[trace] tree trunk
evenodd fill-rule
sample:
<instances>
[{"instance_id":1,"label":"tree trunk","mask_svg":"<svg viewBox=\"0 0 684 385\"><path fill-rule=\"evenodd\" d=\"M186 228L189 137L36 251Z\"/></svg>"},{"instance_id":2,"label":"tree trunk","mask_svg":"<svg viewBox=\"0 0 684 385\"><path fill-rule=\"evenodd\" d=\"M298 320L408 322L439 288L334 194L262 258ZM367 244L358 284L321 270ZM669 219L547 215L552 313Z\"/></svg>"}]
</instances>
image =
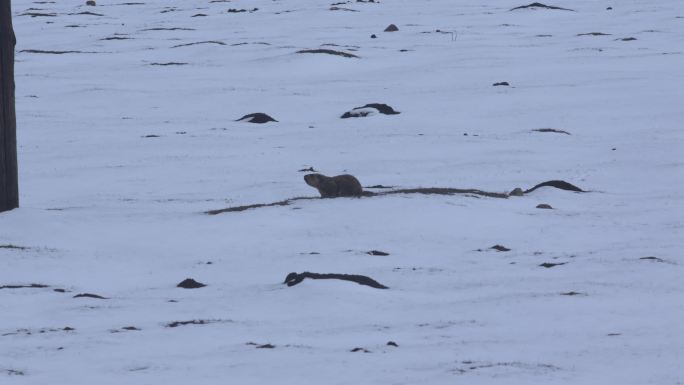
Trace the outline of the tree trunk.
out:
<instances>
[{"instance_id":1,"label":"tree trunk","mask_svg":"<svg viewBox=\"0 0 684 385\"><path fill-rule=\"evenodd\" d=\"M16 41L12 25L11 0L0 0L0 123L0 212L17 208L19 204L18 193L18 179L16 133L15 97L14 68L14 52Z\"/></svg>"}]
</instances>

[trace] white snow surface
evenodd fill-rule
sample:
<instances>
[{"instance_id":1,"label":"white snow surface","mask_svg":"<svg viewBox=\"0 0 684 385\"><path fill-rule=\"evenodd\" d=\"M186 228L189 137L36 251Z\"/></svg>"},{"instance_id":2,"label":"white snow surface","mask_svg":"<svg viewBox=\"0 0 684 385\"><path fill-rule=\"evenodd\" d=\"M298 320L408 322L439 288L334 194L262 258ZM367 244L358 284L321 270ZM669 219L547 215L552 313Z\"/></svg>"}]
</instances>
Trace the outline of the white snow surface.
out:
<instances>
[{"instance_id":1,"label":"white snow surface","mask_svg":"<svg viewBox=\"0 0 684 385\"><path fill-rule=\"evenodd\" d=\"M331 0L182 1L178 0L99 0L95 8L78 1L12 1L17 39L16 82L21 208L0 214L0 286L42 284L48 288L0 288L0 384L684 384L684 243L684 3L680 0L568 0L546 3L575 10L512 9L527 0L385 0L378 3L345 2L331 11ZM473 188L500 193L554 179L565 180L590 192L576 193L545 187L524 196L503 199L458 195L401 194L375 197L298 200L291 204L208 216L204 211L318 194L301 179L309 166L326 175L353 174L366 186ZM382 290L338 280L307 280L292 288L281 283L289 272L365 274L390 288ZM402 114L340 119L342 113L369 103L387 103ZM234 120L261 111L279 121L260 125ZM322 48L342 50L360 58L296 52ZM187 277L208 286L190 290L175 287ZM206 320L205 324L167 327L173 321ZM79 293L94 293L109 299L72 298ZM512 249L506 253L489 249L498 243ZM78 51L59 55L29 50ZM396 33L382 32L392 22L400 28ZM370 249L388 252L389 256L369 256ZM535 132L544 127L571 133ZM539 203L551 204L553 210L536 209ZM541 263L566 263L546 269Z\"/></svg>"}]
</instances>

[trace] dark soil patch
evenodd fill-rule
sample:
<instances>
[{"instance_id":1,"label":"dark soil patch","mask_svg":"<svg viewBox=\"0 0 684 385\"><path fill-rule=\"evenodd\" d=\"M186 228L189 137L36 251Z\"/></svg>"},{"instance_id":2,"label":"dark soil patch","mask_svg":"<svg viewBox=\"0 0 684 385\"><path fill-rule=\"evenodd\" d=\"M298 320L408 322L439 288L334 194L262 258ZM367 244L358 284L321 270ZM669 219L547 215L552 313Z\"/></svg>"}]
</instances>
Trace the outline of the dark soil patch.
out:
<instances>
[{"instance_id":1,"label":"dark soil patch","mask_svg":"<svg viewBox=\"0 0 684 385\"><path fill-rule=\"evenodd\" d=\"M643 260L649 260L662 263L663 262L665 262L666 261L662 259L654 256L648 256L646 257L642 257L638 259Z\"/></svg>"},{"instance_id":2,"label":"dark soil patch","mask_svg":"<svg viewBox=\"0 0 684 385\"><path fill-rule=\"evenodd\" d=\"M628 37L626 38L618 39L616 40L625 41L634 41L638 39L633 37L632 37Z\"/></svg>"},{"instance_id":3,"label":"dark soil patch","mask_svg":"<svg viewBox=\"0 0 684 385\"><path fill-rule=\"evenodd\" d=\"M611 35L611 34L599 32L592 32L588 33L582 33L576 35L578 36L607 36Z\"/></svg>"},{"instance_id":4,"label":"dark soil patch","mask_svg":"<svg viewBox=\"0 0 684 385\"><path fill-rule=\"evenodd\" d=\"M526 194L531 192L539 188L544 187L552 187L568 191L581 192L587 192L567 182L560 180L553 180L551 181L544 182L537 185L532 188L525 191Z\"/></svg>"},{"instance_id":5,"label":"dark soil patch","mask_svg":"<svg viewBox=\"0 0 684 385\"><path fill-rule=\"evenodd\" d=\"M276 346L269 343L265 344L256 346L257 349L274 349L275 347Z\"/></svg>"},{"instance_id":6,"label":"dark soil patch","mask_svg":"<svg viewBox=\"0 0 684 385\"><path fill-rule=\"evenodd\" d=\"M547 268L551 268L553 267L567 264L567 262L555 263L551 263L547 262L539 265L541 267Z\"/></svg>"},{"instance_id":7,"label":"dark soil patch","mask_svg":"<svg viewBox=\"0 0 684 385\"><path fill-rule=\"evenodd\" d=\"M313 168L314 167L308 167L310 168L299 169L298 172L316 172L318 171Z\"/></svg>"},{"instance_id":8,"label":"dark soil patch","mask_svg":"<svg viewBox=\"0 0 684 385\"><path fill-rule=\"evenodd\" d=\"M355 108L355 109L366 108L373 108L377 110L382 114L389 115L393 115L400 114L400 112L396 111L390 106L386 104L378 103L369 103L371 104L367 104L364 106Z\"/></svg>"},{"instance_id":9,"label":"dark soil patch","mask_svg":"<svg viewBox=\"0 0 684 385\"><path fill-rule=\"evenodd\" d=\"M587 294L578 292L572 291L568 292L564 292L559 294L565 296L575 296L579 295L586 296L586 295Z\"/></svg>"},{"instance_id":10,"label":"dark soil patch","mask_svg":"<svg viewBox=\"0 0 684 385\"><path fill-rule=\"evenodd\" d=\"M67 327L61 328L44 328L36 330L29 329L25 328L19 329L13 332L5 333L0 336L25 335L42 334L58 332L65 331L73 331L77 329L71 327Z\"/></svg>"},{"instance_id":11,"label":"dark soil patch","mask_svg":"<svg viewBox=\"0 0 684 385\"><path fill-rule=\"evenodd\" d=\"M239 46L252 44L263 45L271 45L270 43L264 42L250 42L252 43L246 42L242 42L240 43L234 43L229 45L232 46Z\"/></svg>"},{"instance_id":12,"label":"dark soil patch","mask_svg":"<svg viewBox=\"0 0 684 385\"><path fill-rule=\"evenodd\" d=\"M315 54L319 53L332 55L341 56L347 58L359 58L359 56L346 52L328 49L307 49L305 50L301 50L296 52L299 53L308 53Z\"/></svg>"},{"instance_id":13,"label":"dark soil patch","mask_svg":"<svg viewBox=\"0 0 684 385\"><path fill-rule=\"evenodd\" d=\"M19 16L29 16L33 18L36 17L55 17L58 15L55 13L48 13L30 12L26 12L18 15Z\"/></svg>"},{"instance_id":14,"label":"dark soil patch","mask_svg":"<svg viewBox=\"0 0 684 385\"><path fill-rule=\"evenodd\" d=\"M102 14L96 13L88 11L82 11L84 12L72 13L67 14L70 15L82 15L99 16L105 16Z\"/></svg>"},{"instance_id":15,"label":"dark soil patch","mask_svg":"<svg viewBox=\"0 0 684 385\"><path fill-rule=\"evenodd\" d=\"M202 325L221 322L223 321L219 320L209 320L197 319L199 320L181 321L177 321L171 322L166 325L166 327L173 328L180 326L191 325Z\"/></svg>"},{"instance_id":16,"label":"dark soil patch","mask_svg":"<svg viewBox=\"0 0 684 385\"><path fill-rule=\"evenodd\" d=\"M495 198L508 198L508 194L500 193L486 192L481 190L473 189L440 188L416 188L412 189L402 189L383 192L376 193L375 195L407 194L413 194L415 193L429 195L435 194L436 195L445 195L468 194L477 195Z\"/></svg>"},{"instance_id":17,"label":"dark soil patch","mask_svg":"<svg viewBox=\"0 0 684 385\"><path fill-rule=\"evenodd\" d=\"M364 109L371 108L376 109L379 113L387 115L393 115L400 114L400 112L396 111L390 106L386 104L378 103L370 103L360 107L356 107L351 111L346 112L340 117L343 119L354 117L364 117L369 115L369 112L365 111L358 111Z\"/></svg>"},{"instance_id":18,"label":"dark soil patch","mask_svg":"<svg viewBox=\"0 0 684 385\"><path fill-rule=\"evenodd\" d=\"M195 14L190 17L194 17L192 18L196 17L204 17L208 16L207 14L199 13L197 14Z\"/></svg>"},{"instance_id":19,"label":"dark soil patch","mask_svg":"<svg viewBox=\"0 0 684 385\"><path fill-rule=\"evenodd\" d=\"M73 298L85 298L104 299L110 299L96 294L86 293L82 293L80 294L74 295Z\"/></svg>"},{"instance_id":20,"label":"dark soil patch","mask_svg":"<svg viewBox=\"0 0 684 385\"><path fill-rule=\"evenodd\" d=\"M11 369L7 369L3 371L5 371L7 375L12 376L24 376L25 374L25 372L19 370Z\"/></svg>"},{"instance_id":21,"label":"dark soil patch","mask_svg":"<svg viewBox=\"0 0 684 385\"><path fill-rule=\"evenodd\" d=\"M137 331L142 330L134 326L128 326L126 327L122 327L122 330L133 331Z\"/></svg>"},{"instance_id":22,"label":"dark soil patch","mask_svg":"<svg viewBox=\"0 0 684 385\"><path fill-rule=\"evenodd\" d=\"M394 24L391 24L385 28L384 31L385 32L394 32L399 31L398 27Z\"/></svg>"},{"instance_id":23,"label":"dark soil patch","mask_svg":"<svg viewBox=\"0 0 684 385\"><path fill-rule=\"evenodd\" d=\"M30 249L27 247L14 245L12 244L3 244L5 245L0 245L0 249L12 249L21 250L25 250Z\"/></svg>"},{"instance_id":24,"label":"dark soil patch","mask_svg":"<svg viewBox=\"0 0 684 385\"><path fill-rule=\"evenodd\" d=\"M553 209L553 207L548 204L540 204L535 207L538 209Z\"/></svg>"},{"instance_id":25,"label":"dark soil patch","mask_svg":"<svg viewBox=\"0 0 684 385\"><path fill-rule=\"evenodd\" d=\"M318 199L318 197L298 197L276 202L264 204L257 204L238 206L221 209L206 211L205 214L212 215L228 212L239 212L251 209L263 207L282 206L290 205L293 201L307 199Z\"/></svg>"},{"instance_id":26,"label":"dark soil patch","mask_svg":"<svg viewBox=\"0 0 684 385\"><path fill-rule=\"evenodd\" d=\"M390 189L395 187L393 186L375 185L371 186L367 186L363 188L383 189Z\"/></svg>"},{"instance_id":27,"label":"dark soil patch","mask_svg":"<svg viewBox=\"0 0 684 385\"><path fill-rule=\"evenodd\" d=\"M211 44L222 45L226 45L226 43L219 41L200 41L202 42L197 42L182 44L173 46L172 48L184 47L189 46L205 44Z\"/></svg>"},{"instance_id":28,"label":"dark soil patch","mask_svg":"<svg viewBox=\"0 0 684 385\"><path fill-rule=\"evenodd\" d=\"M551 6L543 4L544 3L535 2L530 4L522 6L515 7L509 10L511 11L520 9L531 8L540 8L558 10L573 11L575 10L555 6Z\"/></svg>"},{"instance_id":29,"label":"dark soil patch","mask_svg":"<svg viewBox=\"0 0 684 385\"><path fill-rule=\"evenodd\" d=\"M569 132L562 130L550 128L541 128L539 129L533 129L532 131L536 132L549 133L559 133L568 135L572 135Z\"/></svg>"},{"instance_id":30,"label":"dark soil patch","mask_svg":"<svg viewBox=\"0 0 684 385\"><path fill-rule=\"evenodd\" d=\"M496 245L489 248L497 251L500 252L507 252L512 250L504 246L500 245Z\"/></svg>"},{"instance_id":31,"label":"dark soil patch","mask_svg":"<svg viewBox=\"0 0 684 385\"><path fill-rule=\"evenodd\" d=\"M370 351L364 348L358 347L351 349L350 352L357 352L370 353Z\"/></svg>"},{"instance_id":32,"label":"dark soil patch","mask_svg":"<svg viewBox=\"0 0 684 385\"><path fill-rule=\"evenodd\" d=\"M204 287L207 285L199 282L198 282L191 278L188 278L177 284L177 288L178 287L186 289L192 289Z\"/></svg>"},{"instance_id":33,"label":"dark soil patch","mask_svg":"<svg viewBox=\"0 0 684 385\"><path fill-rule=\"evenodd\" d=\"M38 284L32 283L34 284L26 285L8 285L0 286L0 289L12 289L31 288L47 288L50 286L42 284Z\"/></svg>"},{"instance_id":34,"label":"dark soil patch","mask_svg":"<svg viewBox=\"0 0 684 385\"><path fill-rule=\"evenodd\" d=\"M361 47L360 46L352 45L341 45L333 43L323 43L325 44L321 44L321 46L325 46L342 47L348 48L351 50L357 50Z\"/></svg>"},{"instance_id":35,"label":"dark soil patch","mask_svg":"<svg viewBox=\"0 0 684 385\"><path fill-rule=\"evenodd\" d=\"M163 63L159 62L153 62L155 63L151 63L148 65L155 66L180 66L187 65L190 63L184 62L167 62Z\"/></svg>"},{"instance_id":36,"label":"dark soil patch","mask_svg":"<svg viewBox=\"0 0 684 385\"><path fill-rule=\"evenodd\" d=\"M381 284L369 277L360 275L334 274L323 274L307 272L299 273L292 272L286 276L284 283L291 287L300 283L306 278L313 279L336 279L355 282L361 285L364 285L379 289L388 289L388 287Z\"/></svg>"},{"instance_id":37,"label":"dark soil patch","mask_svg":"<svg viewBox=\"0 0 684 385\"><path fill-rule=\"evenodd\" d=\"M461 368L455 369L456 372L462 374L467 372L476 370L493 368L502 367L509 367L527 369L533 369L537 370L541 369L546 370L554 370L552 371L560 370L560 368L553 365L547 364L528 364L521 362L478 362L467 360L461 362L464 366Z\"/></svg>"},{"instance_id":38,"label":"dark soil patch","mask_svg":"<svg viewBox=\"0 0 684 385\"><path fill-rule=\"evenodd\" d=\"M369 111L348 111L350 112L346 112L340 117L343 119L352 118L365 117L371 114L370 113Z\"/></svg>"},{"instance_id":39,"label":"dark soil patch","mask_svg":"<svg viewBox=\"0 0 684 385\"><path fill-rule=\"evenodd\" d=\"M361 12L359 11L354 9L341 7L333 6L328 9L331 11L342 11L357 12Z\"/></svg>"},{"instance_id":40,"label":"dark soil patch","mask_svg":"<svg viewBox=\"0 0 684 385\"><path fill-rule=\"evenodd\" d=\"M267 114L263 113L251 113L253 114L248 114L236 120L237 121L248 121L246 122L261 124L269 122L279 122Z\"/></svg>"},{"instance_id":41,"label":"dark soil patch","mask_svg":"<svg viewBox=\"0 0 684 385\"><path fill-rule=\"evenodd\" d=\"M367 191L362 191L362 197L373 197L396 194L404 194L447 195L465 194L472 196L481 196L507 199L508 195L504 193L495 193L472 189L438 188L417 188L413 189L403 189L379 192L378 193ZM205 211L204 213L210 215L215 215L228 212L239 212L251 209L263 207L282 206L287 206L298 200L322 199L319 197L296 197L270 203L263 203L231 207L220 209Z\"/></svg>"},{"instance_id":42,"label":"dark soil patch","mask_svg":"<svg viewBox=\"0 0 684 385\"><path fill-rule=\"evenodd\" d=\"M189 31L193 31L196 29L190 28L173 27L169 28L160 27L156 27L154 28L149 28L140 30L143 31L174 31L178 30Z\"/></svg>"},{"instance_id":43,"label":"dark soil patch","mask_svg":"<svg viewBox=\"0 0 684 385\"><path fill-rule=\"evenodd\" d=\"M496 82L498 83L494 83L493 86L509 86L511 85L507 82Z\"/></svg>"},{"instance_id":44,"label":"dark soil patch","mask_svg":"<svg viewBox=\"0 0 684 385\"><path fill-rule=\"evenodd\" d=\"M367 254L375 256L387 256L391 255L389 253L377 250L370 250L372 251L368 251Z\"/></svg>"},{"instance_id":45,"label":"dark soil patch","mask_svg":"<svg viewBox=\"0 0 684 385\"><path fill-rule=\"evenodd\" d=\"M116 40L133 40L133 38L128 37L114 36L113 37L109 37L100 39L101 41Z\"/></svg>"},{"instance_id":46,"label":"dark soil patch","mask_svg":"<svg viewBox=\"0 0 684 385\"><path fill-rule=\"evenodd\" d=\"M87 53L83 51L69 50L65 51L47 50L29 49L25 49L27 50L22 50L18 52L27 53L48 54L61 54L80 53Z\"/></svg>"},{"instance_id":47,"label":"dark soil patch","mask_svg":"<svg viewBox=\"0 0 684 385\"><path fill-rule=\"evenodd\" d=\"M250 10L244 9L229 9L228 8L227 13L239 13L248 12L250 13L258 11L258 8L254 8Z\"/></svg>"},{"instance_id":48,"label":"dark soil patch","mask_svg":"<svg viewBox=\"0 0 684 385\"><path fill-rule=\"evenodd\" d=\"M398 344L396 342L392 341L389 341L385 344L388 346L398 347Z\"/></svg>"}]
</instances>

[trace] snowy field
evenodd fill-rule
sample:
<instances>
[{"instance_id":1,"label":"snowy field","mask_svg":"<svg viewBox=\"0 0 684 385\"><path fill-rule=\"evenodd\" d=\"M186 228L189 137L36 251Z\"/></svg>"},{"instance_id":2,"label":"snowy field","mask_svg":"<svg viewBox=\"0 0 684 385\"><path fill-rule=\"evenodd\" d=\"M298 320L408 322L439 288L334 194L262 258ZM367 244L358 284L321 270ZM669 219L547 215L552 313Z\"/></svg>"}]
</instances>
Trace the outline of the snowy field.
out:
<instances>
[{"instance_id":1,"label":"snowy field","mask_svg":"<svg viewBox=\"0 0 684 385\"><path fill-rule=\"evenodd\" d=\"M684 3L680 0L565 0L546 4L572 9L514 8L527 0L385 0L378 3L328 0L130 0L100 0L94 8L79 1L12 1L17 40L16 79L21 208L0 215L0 384L424 384L684 384L684 27ZM299 170L310 168L327 175L353 174L366 186L470 188L503 193L551 180L564 180L589 192L579 193L548 187L508 199L458 195L399 194L359 198L297 200L288 205L209 215L204 211L316 195ZM307 280L291 288L282 283L289 272L365 274L390 288L383 290L338 280ZM341 114L369 103L387 103L401 114L340 119ZM234 120L254 112L267 113L279 122L256 124ZM208 285L194 290L175 287L187 277ZM356 58L297 50L328 49L354 54ZM400 31L382 32L392 22ZM87 292L105 299L74 296Z\"/></svg>"}]
</instances>

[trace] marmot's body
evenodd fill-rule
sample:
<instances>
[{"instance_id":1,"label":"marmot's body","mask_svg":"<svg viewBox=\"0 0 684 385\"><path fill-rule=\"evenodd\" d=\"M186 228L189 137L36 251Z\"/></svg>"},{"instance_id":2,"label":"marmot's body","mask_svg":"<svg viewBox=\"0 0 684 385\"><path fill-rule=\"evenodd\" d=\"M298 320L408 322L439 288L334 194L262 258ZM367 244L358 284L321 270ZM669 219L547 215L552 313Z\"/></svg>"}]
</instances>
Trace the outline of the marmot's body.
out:
<instances>
[{"instance_id":1,"label":"marmot's body","mask_svg":"<svg viewBox=\"0 0 684 385\"><path fill-rule=\"evenodd\" d=\"M354 196L361 196L363 192L361 184L354 176L346 174L330 177L320 174L308 174L304 176L305 183L317 189L323 198L328 198Z\"/></svg>"}]
</instances>

